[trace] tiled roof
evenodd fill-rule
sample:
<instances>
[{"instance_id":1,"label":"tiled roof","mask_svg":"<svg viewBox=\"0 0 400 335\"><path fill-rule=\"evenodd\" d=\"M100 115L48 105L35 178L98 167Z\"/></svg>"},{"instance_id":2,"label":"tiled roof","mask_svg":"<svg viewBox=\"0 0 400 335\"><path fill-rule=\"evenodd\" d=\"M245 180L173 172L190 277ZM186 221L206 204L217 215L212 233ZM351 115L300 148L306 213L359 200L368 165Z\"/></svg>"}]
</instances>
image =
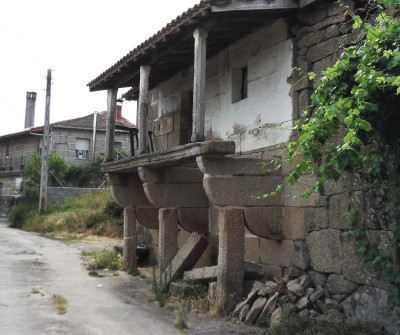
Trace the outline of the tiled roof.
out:
<instances>
[{"instance_id":1,"label":"tiled roof","mask_svg":"<svg viewBox=\"0 0 400 335\"><path fill-rule=\"evenodd\" d=\"M124 95L128 99L136 96L140 78L140 65L151 65L152 69L149 78L150 89L193 64L194 54L193 50L194 46L193 31L196 27L204 27L208 30L207 47L207 58L215 55L231 44L262 26L284 15L289 15L302 6L312 3L318 0L259 0L255 1L243 0L203 0L177 17L151 37L142 43L97 77L88 84L91 91L103 90L114 88L132 87L136 90Z\"/></svg>"},{"instance_id":2,"label":"tiled roof","mask_svg":"<svg viewBox=\"0 0 400 335\"><path fill-rule=\"evenodd\" d=\"M94 113L83 117L52 123L52 128L65 128L78 129L82 129L93 130L93 123ZM105 130L107 121L107 111L97 113L97 119L96 126L97 130ZM116 125L127 127L135 127L135 125L128 121L126 118L122 117L121 119L116 119Z\"/></svg>"},{"instance_id":3,"label":"tiled roof","mask_svg":"<svg viewBox=\"0 0 400 335\"><path fill-rule=\"evenodd\" d=\"M201 0L200 3L189 9L177 17L173 20L151 37L139 45L116 63L93 80L86 86L90 87L95 85L108 75L120 67L125 63L131 60L144 51L148 47L164 37L177 28L179 25L188 20L193 16L206 9L210 7L210 0Z\"/></svg>"}]
</instances>

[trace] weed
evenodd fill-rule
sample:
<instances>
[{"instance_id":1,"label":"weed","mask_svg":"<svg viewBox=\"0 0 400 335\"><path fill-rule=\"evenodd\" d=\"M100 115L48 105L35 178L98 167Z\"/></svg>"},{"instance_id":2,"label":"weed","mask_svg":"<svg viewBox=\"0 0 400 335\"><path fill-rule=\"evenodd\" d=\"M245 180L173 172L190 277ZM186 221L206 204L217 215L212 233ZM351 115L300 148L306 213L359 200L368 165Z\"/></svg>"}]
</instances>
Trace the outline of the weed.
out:
<instances>
[{"instance_id":1,"label":"weed","mask_svg":"<svg viewBox=\"0 0 400 335\"><path fill-rule=\"evenodd\" d=\"M348 334L346 327L340 322L334 322L330 319L321 319L309 317L302 317L295 313L285 313L280 324L272 328L266 329L265 335L285 335L289 334L304 335L312 335L316 334L323 335L344 335Z\"/></svg>"},{"instance_id":2,"label":"weed","mask_svg":"<svg viewBox=\"0 0 400 335\"><path fill-rule=\"evenodd\" d=\"M134 270L132 270L128 271L128 274L136 277L137 276L141 276L140 272L136 269Z\"/></svg>"},{"instance_id":3,"label":"weed","mask_svg":"<svg viewBox=\"0 0 400 335\"><path fill-rule=\"evenodd\" d=\"M185 330L189 328L189 325L187 321L187 318L189 311L187 304L184 302L178 302L178 303L175 308L174 312L175 316L175 327L181 331Z\"/></svg>"},{"instance_id":4,"label":"weed","mask_svg":"<svg viewBox=\"0 0 400 335\"><path fill-rule=\"evenodd\" d=\"M38 294L41 292L37 290L38 289L32 288L31 291L32 294Z\"/></svg>"},{"instance_id":5,"label":"weed","mask_svg":"<svg viewBox=\"0 0 400 335\"><path fill-rule=\"evenodd\" d=\"M161 307L164 307L170 296L169 289L171 278L171 267L170 265L163 275L160 276L160 281L157 281L157 280L155 272L155 268L153 268L152 288L155 295L155 298L159 303Z\"/></svg>"},{"instance_id":6,"label":"weed","mask_svg":"<svg viewBox=\"0 0 400 335\"><path fill-rule=\"evenodd\" d=\"M123 257L116 251L117 250L104 248L103 250L93 252L91 255L92 259L88 265L86 266L87 270L107 269L112 270L122 270Z\"/></svg>"},{"instance_id":7,"label":"weed","mask_svg":"<svg viewBox=\"0 0 400 335\"><path fill-rule=\"evenodd\" d=\"M63 296L54 294L52 298L52 301L56 308L58 312L58 314L65 314L67 309L68 303L68 302Z\"/></svg>"},{"instance_id":8,"label":"weed","mask_svg":"<svg viewBox=\"0 0 400 335\"><path fill-rule=\"evenodd\" d=\"M103 277L105 276L98 273L98 272L94 270L91 270L88 272L89 276L94 277L100 277L98 278Z\"/></svg>"},{"instance_id":9,"label":"weed","mask_svg":"<svg viewBox=\"0 0 400 335\"><path fill-rule=\"evenodd\" d=\"M113 276L119 276L120 275L119 272L115 272L114 274L113 272Z\"/></svg>"}]
</instances>

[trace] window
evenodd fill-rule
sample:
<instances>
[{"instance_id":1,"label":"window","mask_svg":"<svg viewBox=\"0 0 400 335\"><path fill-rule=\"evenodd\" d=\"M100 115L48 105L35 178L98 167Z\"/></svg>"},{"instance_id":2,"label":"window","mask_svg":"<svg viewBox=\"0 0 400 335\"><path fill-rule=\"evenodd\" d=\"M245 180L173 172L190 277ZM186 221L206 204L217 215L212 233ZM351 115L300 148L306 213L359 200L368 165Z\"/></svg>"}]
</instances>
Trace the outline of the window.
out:
<instances>
[{"instance_id":1,"label":"window","mask_svg":"<svg viewBox=\"0 0 400 335\"><path fill-rule=\"evenodd\" d=\"M89 139L84 139L76 138L75 151L75 157L78 159L88 159L89 157L89 143L90 145Z\"/></svg>"},{"instance_id":2,"label":"window","mask_svg":"<svg viewBox=\"0 0 400 335\"><path fill-rule=\"evenodd\" d=\"M248 72L247 65L246 67L238 68L233 68L232 71L232 103L234 103L247 98L248 76Z\"/></svg>"}]
</instances>

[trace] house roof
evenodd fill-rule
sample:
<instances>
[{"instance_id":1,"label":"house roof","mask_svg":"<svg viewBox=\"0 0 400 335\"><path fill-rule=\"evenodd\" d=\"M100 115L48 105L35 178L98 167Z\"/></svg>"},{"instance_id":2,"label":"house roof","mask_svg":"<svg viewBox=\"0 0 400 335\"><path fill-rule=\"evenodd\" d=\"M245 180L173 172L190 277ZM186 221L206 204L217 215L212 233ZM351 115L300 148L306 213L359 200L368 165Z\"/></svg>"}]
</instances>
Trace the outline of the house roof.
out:
<instances>
[{"instance_id":1,"label":"house roof","mask_svg":"<svg viewBox=\"0 0 400 335\"><path fill-rule=\"evenodd\" d=\"M78 129L93 130L93 125L94 113L93 113L86 116L57 122L51 124L52 128L61 128ZM105 132L107 120L107 111L97 113L96 126L97 130L104 130ZM132 128L136 126L126 119L127 118L122 117L121 119L116 119L116 126L121 126L123 127Z\"/></svg>"},{"instance_id":2,"label":"house roof","mask_svg":"<svg viewBox=\"0 0 400 335\"><path fill-rule=\"evenodd\" d=\"M88 84L90 91L104 90L114 88L132 87L136 89L139 85L139 73L140 65L152 65L150 76L150 89L179 72L193 64L194 56L194 45L193 32L194 28L200 26L208 30L207 49L207 57L213 56L231 44L260 27L270 23L277 18L310 4L318 0L202 0L198 4L184 12L151 37L142 43L97 77Z\"/></svg>"}]
</instances>

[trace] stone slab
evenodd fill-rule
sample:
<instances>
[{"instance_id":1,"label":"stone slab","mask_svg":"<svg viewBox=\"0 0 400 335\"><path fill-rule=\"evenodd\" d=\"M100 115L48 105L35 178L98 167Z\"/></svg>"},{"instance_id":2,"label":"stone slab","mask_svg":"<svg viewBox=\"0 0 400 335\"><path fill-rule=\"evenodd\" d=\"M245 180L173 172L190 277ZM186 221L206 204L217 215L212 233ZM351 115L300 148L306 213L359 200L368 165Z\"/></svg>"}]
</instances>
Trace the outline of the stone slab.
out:
<instances>
[{"instance_id":1,"label":"stone slab","mask_svg":"<svg viewBox=\"0 0 400 335\"><path fill-rule=\"evenodd\" d=\"M204 189L209 199L211 205L216 206L247 206L251 207L272 206L280 206L282 203L282 197L281 195L257 198L265 194L269 194L277 189L275 188L283 182L283 178L276 176L267 176L263 177L259 176L217 176L205 175L203 181Z\"/></svg>"},{"instance_id":2,"label":"stone slab","mask_svg":"<svg viewBox=\"0 0 400 335\"><path fill-rule=\"evenodd\" d=\"M150 208L136 207L135 209L136 217L137 221L144 227L148 228L149 229L158 229L159 227L158 214L158 208Z\"/></svg>"},{"instance_id":3,"label":"stone slab","mask_svg":"<svg viewBox=\"0 0 400 335\"><path fill-rule=\"evenodd\" d=\"M271 239L276 239L278 240L283 238L282 231L282 207L249 207L244 209L245 220L245 224L248 230L253 234L257 236L266 238Z\"/></svg>"},{"instance_id":4,"label":"stone slab","mask_svg":"<svg viewBox=\"0 0 400 335\"><path fill-rule=\"evenodd\" d=\"M159 208L170 207L201 207L203 208L208 206L208 200L201 183L144 183L144 190L148 199L154 206Z\"/></svg>"},{"instance_id":5,"label":"stone slab","mask_svg":"<svg viewBox=\"0 0 400 335\"><path fill-rule=\"evenodd\" d=\"M218 266L210 266L208 267L198 268L187 271L184 272L184 280L203 281L213 281L217 279L217 270ZM249 262L244 262L244 266L245 272L244 279L249 280L262 279L264 276L264 271L262 267L256 264Z\"/></svg>"},{"instance_id":6,"label":"stone slab","mask_svg":"<svg viewBox=\"0 0 400 335\"><path fill-rule=\"evenodd\" d=\"M120 206L124 207L135 207L139 206L148 207L152 207L152 205L147 198L144 192L143 185L137 173L109 173L108 176L109 183L111 184L110 189L113 198Z\"/></svg>"},{"instance_id":7,"label":"stone slab","mask_svg":"<svg viewBox=\"0 0 400 335\"><path fill-rule=\"evenodd\" d=\"M267 298L263 297L258 297L254 303L253 304L245 320L245 323L248 324L252 324L258 317L262 311L267 302Z\"/></svg>"},{"instance_id":8,"label":"stone slab","mask_svg":"<svg viewBox=\"0 0 400 335\"><path fill-rule=\"evenodd\" d=\"M211 141L192 143L152 153L148 153L135 156L135 157L119 161L110 162L102 165L102 172L132 172L137 171L139 167L156 167L161 166L176 165L183 162L194 161L197 156L218 155L224 156L228 154L235 154L235 141L221 141L213 140Z\"/></svg>"},{"instance_id":9,"label":"stone slab","mask_svg":"<svg viewBox=\"0 0 400 335\"><path fill-rule=\"evenodd\" d=\"M208 218L209 213L208 208L178 208L178 217L179 223L186 231L191 232L196 232L200 234L208 233L209 228L208 225L209 225Z\"/></svg>"},{"instance_id":10,"label":"stone slab","mask_svg":"<svg viewBox=\"0 0 400 335\"><path fill-rule=\"evenodd\" d=\"M193 183L191 182L201 183L203 178L203 174L198 168L182 167L173 167L151 168L142 168L142 167L138 169L140 179L144 182L175 183L182 183L180 182Z\"/></svg>"},{"instance_id":11,"label":"stone slab","mask_svg":"<svg viewBox=\"0 0 400 335\"><path fill-rule=\"evenodd\" d=\"M342 241L339 230L331 229L324 229L324 230L312 232L308 235L307 240L308 247L311 259L311 264L314 270L322 272L341 274L343 269L343 252Z\"/></svg>"},{"instance_id":12,"label":"stone slab","mask_svg":"<svg viewBox=\"0 0 400 335\"><path fill-rule=\"evenodd\" d=\"M193 268L193 267L201 256L206 248L208 244L207 239L201 235L195 232L193 232L190 236L186 242L178 252L170 264L166 269L163 275L165 277L173 279L177 277L177 275L182 274L186 271Z\"/></svg>"},{"instance_id":13,"label":"stone slab","mask_svg":"<svg viewBox=\"0 0 400 335\"><path fill-rule=\"evenodd\" d=\"M222 157L218 158L212 157L207 157L201 156L197 158L197 163L199 167L203 174L216 175L250 176L271 175L280 175L280 170L275 170L273 164L267 161L259 159L253 158L244 158Z\"/></svg>"}]
</instances>

